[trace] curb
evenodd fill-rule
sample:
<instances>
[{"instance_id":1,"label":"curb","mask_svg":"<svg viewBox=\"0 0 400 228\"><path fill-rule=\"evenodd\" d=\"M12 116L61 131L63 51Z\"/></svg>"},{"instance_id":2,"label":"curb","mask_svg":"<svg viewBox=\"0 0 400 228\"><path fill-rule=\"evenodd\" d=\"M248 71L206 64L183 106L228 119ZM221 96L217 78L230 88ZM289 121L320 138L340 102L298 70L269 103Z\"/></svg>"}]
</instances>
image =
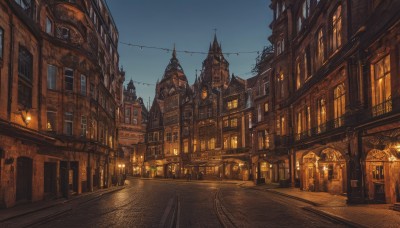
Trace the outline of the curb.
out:
<instances>
[{"instance_id":1,"label":"curb","mask_svg":"<svg viewBox=\"0 0 400 228\"><path fill-rule=\"evenodd\" d=\"M264 189L264 191L276 194L290 198L300 201L301 201L308 204L315 206L321 206L321 204L316 203L312 201L304 199L300 197L295 196L284 193L279 192L275 190L269 189Z\"/></svg>"},{"instance_id":2,"label":"curb","mask_svg":"<svg viewBox=\"0 0 400 228\"><path fill-rule=\"evenodd\" d=\"M338 222L347 226L352 227L366 228L366 226L348 220L340 216L335 215L330 213L319 210L310 206L308 207L304 207L301 209L308 211L325 218L335 222Z\"/></svg>"}]
</instances>

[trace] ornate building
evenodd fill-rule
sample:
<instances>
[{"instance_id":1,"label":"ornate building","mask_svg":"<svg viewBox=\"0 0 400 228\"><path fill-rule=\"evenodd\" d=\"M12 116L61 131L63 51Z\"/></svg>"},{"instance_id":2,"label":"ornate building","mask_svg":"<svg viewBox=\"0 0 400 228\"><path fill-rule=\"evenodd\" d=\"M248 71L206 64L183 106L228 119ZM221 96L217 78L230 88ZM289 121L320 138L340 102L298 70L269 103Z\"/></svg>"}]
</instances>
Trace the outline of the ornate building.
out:
<instances>
[{"instance_id":1,"label":"ornate building","mask_svg":"<svg viewBox=\"0 0 400 228\"><path fill-rule=\"evenodd\" d=\"M48 198L78 194L98 188L110 186L111 177L115 171L115 154L117 150L117 130L119 121L117 111L122 101L122 85L125 74L118 69L118 31L106 4L101 0L83 1L31 0L20 1L8 0L0 2L0 158L0 206L9 208L19 202L28 201L36 201Z\"/></svg>"},{"instance_id":2,"label":"ornate building","mask_svg":"<svg viewBox=\"0 0 400 228\"><path fill-rule=\"evenodd\" d=\"M249 154L251 142L249 130L252 103L251 94L247 81L235 76L229 77L229 64L223 56L221 47L215 36L214 41L210 46L208 55L204 61L201 75L196 80L193 86L189 86L186 78L174 52L169 64L161 81L156 84L156 95L149 116L147 145L146 168L150 176L169 177L179 177L190 174L194 177L201 178L227 178L248 180L250 173L250 158Z\"/></svg>"},{"instance_id":3,"label":"ornate building","mask_svg":"<svg viewBox=\"0 0 400 228\"><path fill-rule=\"evenodd\" d=\"M144 143L145 141L146 127L148 116L148 112L141 97L137 97L133 80L130 80L123 93L123 102L120 114L120 125L118 133L119 151L117 165L121 166L119 171L137 176L142 175L142 170L144 163L144 156L145 148Z\"/></svg>"},{"instance_id":4,"label":"ornate building","mask_svg":"<svg viewBox=\"0 0 400 228\"><path fill-rule=\"evenodd\" d=\"M271 24L272 32L270 39L275 48L272 60L266 62L264 66L269 69L269 82L271 86L269 91L268 112L272 112L269 124L274 139L270 141L271 155L267 155L267 160L289 154L278 168L279 179L290 181L292 185L308 191L324 191L336 194L347 193L349 203L364 202L379 202L394 203L400 201L400 147L398 118L399 112L399 78L394 76L399 74L400 15L398 13L400 2L395 0L347 1L307 0L297 1L273 0L270 6L274 11L274 18ZM261 135L255 139L261 147L265 139ZM259 173L259 178L264 176L262 168Z\"/></svg>"}]
</instances>

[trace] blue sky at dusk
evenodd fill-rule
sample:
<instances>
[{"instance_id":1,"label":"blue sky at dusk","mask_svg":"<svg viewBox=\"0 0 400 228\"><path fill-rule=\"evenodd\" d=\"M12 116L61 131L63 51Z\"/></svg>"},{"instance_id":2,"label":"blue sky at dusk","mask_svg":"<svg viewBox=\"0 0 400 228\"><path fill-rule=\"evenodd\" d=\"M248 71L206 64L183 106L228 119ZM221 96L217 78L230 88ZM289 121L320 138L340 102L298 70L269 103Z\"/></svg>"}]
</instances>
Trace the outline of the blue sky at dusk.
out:
<instances>
[{"instance_id":1,"label":"blue sky at dusk","mask_svg":"<svg viewBox=\"0 0 400 228\"><path fill-rule=\"evenodd\" d=\"M270 33L269 25L272 19L272 12L269 8L270 0L106 0L119 30L119 41L128 43L166 48L172 48L175 42L177 51L194 51L207 52L214 35L214 28L216 28L218 41L222 43L223 52L261 51L263 47L269 45L268 37ZM126 72L126 84L131 78L136 81L154 84L157 80L162 78L165 69L171 57L171 52L149 49L142 49L119 44L120 63ZM250 72L255 63L257 53L224 56L230 62L230 72L245 78L253 76ZM178 53L178 58L191 85L195 81L195 69L200 70L206 55L202 54L196 54ZM137 95L143 97L146 105L150 96L153 100L154 86L140 85L136 83Z\"/></svg>"}]
</instances>

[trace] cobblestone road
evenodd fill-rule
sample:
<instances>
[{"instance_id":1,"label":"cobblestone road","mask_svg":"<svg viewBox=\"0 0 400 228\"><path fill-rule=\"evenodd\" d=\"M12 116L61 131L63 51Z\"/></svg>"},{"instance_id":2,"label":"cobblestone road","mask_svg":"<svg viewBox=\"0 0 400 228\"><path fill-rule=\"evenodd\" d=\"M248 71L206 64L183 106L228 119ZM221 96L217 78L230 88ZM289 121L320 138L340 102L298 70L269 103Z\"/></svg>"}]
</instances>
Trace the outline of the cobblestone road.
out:
<instances>
[{"instance_id":1,"label":"cobblestone road","mask_svg":"<svg viewBox=\"0 0 400 228\"><path fill-rule=\"evenodd\" d=\"M63 215L38 226L43 227L164 227L274 227L343 227L343 225L337 224L302 209L306 204L274 194L250 189L245 189L233 184L190 182L183 182L148 180L131 179L129 185L125 189L85 203Z\"/></svg>"}]
</instances>

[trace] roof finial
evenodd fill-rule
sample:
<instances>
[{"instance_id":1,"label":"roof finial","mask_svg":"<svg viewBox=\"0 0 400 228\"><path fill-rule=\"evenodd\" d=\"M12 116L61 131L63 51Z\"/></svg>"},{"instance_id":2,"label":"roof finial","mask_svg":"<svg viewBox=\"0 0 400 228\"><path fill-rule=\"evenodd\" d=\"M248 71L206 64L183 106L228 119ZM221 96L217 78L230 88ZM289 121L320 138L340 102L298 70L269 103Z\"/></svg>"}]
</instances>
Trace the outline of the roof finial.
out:
<instances>
[{"instance_id":1,"label":"roof finial","mask_svg":"<svg viewBox=\"0 0 400 228\"><path fill-rule=\"evenodd\" d=\"M176 49L175 44L174 42L173 53L173 58L176 58Z\"/></svg>"}]
</instances>

